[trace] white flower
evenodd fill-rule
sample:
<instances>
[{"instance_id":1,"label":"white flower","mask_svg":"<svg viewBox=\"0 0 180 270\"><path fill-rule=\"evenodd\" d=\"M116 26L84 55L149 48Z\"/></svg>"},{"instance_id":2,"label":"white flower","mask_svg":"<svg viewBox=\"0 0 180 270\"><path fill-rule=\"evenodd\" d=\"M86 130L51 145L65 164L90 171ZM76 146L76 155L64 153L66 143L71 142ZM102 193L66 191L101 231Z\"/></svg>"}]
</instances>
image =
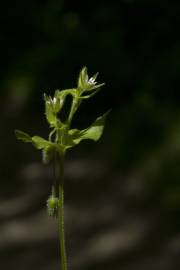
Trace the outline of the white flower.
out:
<instances>
[{"instance_id":1,"label":"white flower","mask_svg":"<svg viewBox=\"0 0 180 270\"><path fill-rule=\"evenodd\" d=\"M96 83L95 78L91 77L88 82L88 84L93 85L95 85L97 82Z\"/></svg>"},{"instance_id":2,"label":"white flower","mask_svg":"<svg viewBox=\"0 0 180 270\"><path fill-rule=\"evenodd\" d=\"M105 84L101 83L103 84L97 84L96 79L98 75L98 73L94 74L95 75L90 78L89 77L87 72L87 68L85 66L80 72L78 80L78 89L79 89L83 92L87 91L91 91L99 88Z\"/></svg>"},{"instance_id":3,"label":"white flower","mask_svg":"<svg viewBox=\"0 0 180 270\"><path fill-rule=\"evenodd\" d=\"M55 96L53 99L50 97L45 101L49 104L55 105L57 102L57 98Z\"/></svg>"}]
</instances>

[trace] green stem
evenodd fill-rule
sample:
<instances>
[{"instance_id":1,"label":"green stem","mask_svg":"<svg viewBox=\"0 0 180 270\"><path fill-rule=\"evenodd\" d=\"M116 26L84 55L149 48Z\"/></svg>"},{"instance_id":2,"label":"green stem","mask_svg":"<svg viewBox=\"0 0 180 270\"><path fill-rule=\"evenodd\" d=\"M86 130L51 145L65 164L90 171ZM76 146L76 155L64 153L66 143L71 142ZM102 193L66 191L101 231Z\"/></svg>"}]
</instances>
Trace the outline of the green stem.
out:
<instances>
[{"instance_id":1,"label":"green stem","mask_svg":"<svg viewBox=\"0 0 180 270\"><path fill-rule=\"evenodd\" d=\"M68 126L70 127L73 116L77 110L79 105L80 105L80 103L79 96L77 96L73 99L70 111L68 118Z\"/></svg>"},{"instance_id":2,"label":"green stem","mask_svg":"<svg viewBox=\"0 0 180 270\"><path fill-rule=\"evenodd\" d=\"M64 220L64 153L61 153L60 156L60 160L59 167L60 165L59 178L59 197L58 216L58 222L59 234L60 250L61 266L61 270L67 270L67 261L65 243L65 239Z\"/></svg>"}]
</instances>

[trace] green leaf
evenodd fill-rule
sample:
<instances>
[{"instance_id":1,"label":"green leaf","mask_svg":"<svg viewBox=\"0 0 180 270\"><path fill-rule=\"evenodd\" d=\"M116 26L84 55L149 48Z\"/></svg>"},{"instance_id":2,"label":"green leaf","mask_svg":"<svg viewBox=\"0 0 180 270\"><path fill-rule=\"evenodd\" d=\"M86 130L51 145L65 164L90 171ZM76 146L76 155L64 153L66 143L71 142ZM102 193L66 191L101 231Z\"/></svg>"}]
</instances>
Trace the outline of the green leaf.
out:
<instances>
[{"instance_id":1,"label":"green leaf","mask_svg":"<svg viewBox=\"0 0 180 270\"><path fill-rule=\"evenodd\" d=\"M34 146L38 149L41 149L54 145L54 144L50 142L47 140L46 140L39 136L33 136L32 138L32 142Z\"/></svg>"},{"instance_id":2,"label":"green leaf","mask_svg":"<svg viewBox=\"0 0 180 270\"><path fill-rule=\"evenodd\" d=\"M17 139L22 140L22 141L27 143L31 143L38 149L43 149L43 159L44 163L48 163L51 159L55 148L56 146L55 144L38 136L33 136L31 139L31 136L26 133L23 132L19 130L15 130L15 134Z\"/></svg>"},{"instance_id":3,"label":"green leaf","mask_svg":"<svg viewBox=\"0 0 180 270\"><path fill-rule=\"evenodd\" d=\"M98 117L90 127L84 130L80 131L80 132L77 139L76 137L73 141L78 143L82 140L87 139L91 139L95 141L99 140L103 132L104 128L105 121L107 116L109 112L109 111L102 116Z\"/></svg>"},{"instance_id":4,"label":"green leaf","mask_svg":"<svg viewBox=\"0 0 180 270\"><path fill-rule=\"evenodd\" d=\"M72 147L76 145L78 143L74 142L74 138L75 139L79 136L80 130L76 129L72 129L70 130L69 130L67 135L66 138L65 149L71 148Z\"/></svg>"},{"instance_id":5,"label":"green leaf","mask_svg":"<svg viewBox=\"0 0 180 270\"><path fill-rule=\"evenodd\" d=\"M78 144L83 140L90 139L95 141L99 140L103 132L106 118L109 113L109 111L104 114L104 115L97 118L89 128L83 130L73 129L69 131L68 136L66 148L70 148Z\"/></svg>"},{"instance_id":6,"label":"green leaf","mask_svg":"<svg viewBox=\"0 0 180 270\"><path fill-rule=\"evenodd\" d=\"M23 141L24 142L29 143L27 142L32 142L32 139L30 135L24 132L19 130L15 130L15 134L16 138Z\"/></svg>"}]
</instances>

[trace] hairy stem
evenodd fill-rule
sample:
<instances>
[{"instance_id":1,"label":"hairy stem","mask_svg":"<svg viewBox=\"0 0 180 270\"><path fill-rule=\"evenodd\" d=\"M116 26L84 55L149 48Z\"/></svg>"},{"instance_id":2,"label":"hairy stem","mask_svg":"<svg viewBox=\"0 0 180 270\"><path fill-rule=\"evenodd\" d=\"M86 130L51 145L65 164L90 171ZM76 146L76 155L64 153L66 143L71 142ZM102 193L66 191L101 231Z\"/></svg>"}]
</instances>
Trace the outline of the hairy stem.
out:
<instances>
[{"instance_id":1,"label":"hairy stem","mask_svg":"<svg viewBox=\"0 0 180 270\"><path fill-rule=\"evenodd\" d=\"M67 259L66 254L65 239L64 220L64 153L61 153L60 155L59 170L60 168L59 175L59 196L58 215L58 221L59 235L60 249L61 267L60 269L63 270L67 270Z\"/></svg>"}]
</instances>

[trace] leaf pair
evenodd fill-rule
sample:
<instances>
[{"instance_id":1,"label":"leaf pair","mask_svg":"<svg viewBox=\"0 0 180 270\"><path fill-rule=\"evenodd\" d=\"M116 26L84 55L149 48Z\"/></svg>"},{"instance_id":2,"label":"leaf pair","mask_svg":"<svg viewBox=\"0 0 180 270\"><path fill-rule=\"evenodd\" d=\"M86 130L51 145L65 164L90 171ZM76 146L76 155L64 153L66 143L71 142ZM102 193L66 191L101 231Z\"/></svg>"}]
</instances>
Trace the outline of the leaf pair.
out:
<instances>
[{"instance_id":1,"label":"leaf pair","mask_svg":"<svg viewBox=\"0 0 180 270\"><path fill-rule=\"evenodd\" d=\"M19 130L15 130L15 132L16 138L26 143L32 143L35 148L39 150L42 150L43 156L43 161L44 163L48 163L53 155L53 153L56 148L56 147L55 143L53 143L39 136L34 136L32 137L28 134Z\"/></svg>"},{"instance_id":2,"label":"leaf pair","mask_svg":"<svg viewBox=\"0 0 180 270\"><path fill-rule=\"evenodd\" d=\"M78 144L83 140L88 140L88 139L96 141L99 140L103 132L106 116L108 115L109 111L104 114L104 115L99 117L93 122L91 126L83 130L74 129L70 129L64 139L65 139L65 144L58 143L54 142L54 143L41 137L37 136L35 136L31 137L30 135L19 130L15 130L16 138L26 143L31 143L39 150L43 150L43 159L44 163L48 163L51 159L53 155L54 151L60 152L68 149L73 147Z\"/></svg>"}]
</instances>

